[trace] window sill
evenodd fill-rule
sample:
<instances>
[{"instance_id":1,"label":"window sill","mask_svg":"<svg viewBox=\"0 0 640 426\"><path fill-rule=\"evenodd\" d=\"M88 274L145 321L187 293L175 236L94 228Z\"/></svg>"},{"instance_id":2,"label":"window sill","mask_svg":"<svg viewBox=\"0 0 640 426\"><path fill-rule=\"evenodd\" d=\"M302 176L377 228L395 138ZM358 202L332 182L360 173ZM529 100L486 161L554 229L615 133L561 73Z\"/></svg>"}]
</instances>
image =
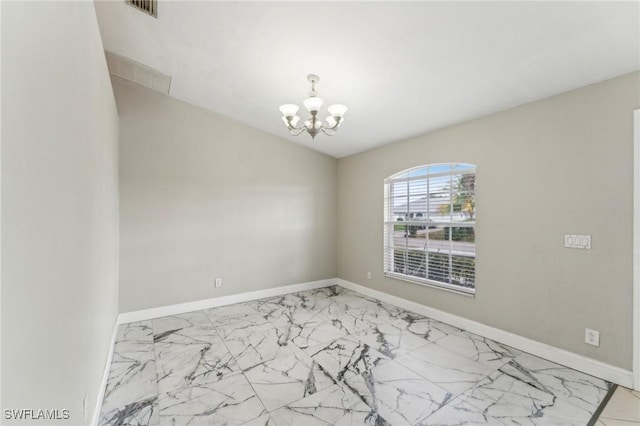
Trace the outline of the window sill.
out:
<instances>
[{"instance_id":1,"label":"window sill","mask_svg":"<svg viewBox=\"0 0 640 426\"><path fill-rule=\"evenodd\" d=\"M475 298L475 289L470 289L444 283L440 283L435 281L424 279L412 277L405 275L392 272L384 272L384 276L391 278L416 284L436 289L458 294L465 296Z\"/></svg>"}]
</instances>

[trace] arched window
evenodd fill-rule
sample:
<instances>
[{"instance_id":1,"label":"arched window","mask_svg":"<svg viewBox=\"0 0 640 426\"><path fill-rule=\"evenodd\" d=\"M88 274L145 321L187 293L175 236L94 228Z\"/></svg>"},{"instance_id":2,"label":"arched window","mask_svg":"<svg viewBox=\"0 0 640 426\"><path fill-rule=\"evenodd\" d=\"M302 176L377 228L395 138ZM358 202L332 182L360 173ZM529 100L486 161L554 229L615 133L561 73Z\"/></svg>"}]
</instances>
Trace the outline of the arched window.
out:
<instances>
[{"instance_id":1,"label":"arched window","mask_svg":"<svg viewBox=\"0 0 640 426\"><path fill-rule=\"evenodd\" d=\"M385 179L384 186L384 271L386 276L467 293L475 293L475 258L476 254L475 233L476 218L475 179L476 165L460 163L446 163L426 165L404 170Z\"/></svg>"}]
</instances>

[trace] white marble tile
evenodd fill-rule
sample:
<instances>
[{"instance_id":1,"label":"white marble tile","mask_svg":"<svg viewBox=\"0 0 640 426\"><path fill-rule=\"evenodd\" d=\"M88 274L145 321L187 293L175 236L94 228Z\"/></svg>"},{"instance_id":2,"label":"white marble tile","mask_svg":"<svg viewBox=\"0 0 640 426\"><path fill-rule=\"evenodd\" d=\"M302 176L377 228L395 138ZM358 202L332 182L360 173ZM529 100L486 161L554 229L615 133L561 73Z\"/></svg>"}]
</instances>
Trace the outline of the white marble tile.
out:
<instances>
[{"instance_id":1,"label":"white marble tile","mask_svg":"<svg viewBox=\"0 0 640 426\"><path fill-rule=\"evenodd\" d=\"M319 315L332 323L335 327L339 328L348 334L360 334L364 332L374 332L379 325L393 323L397 317L406 311L392 305L366 298L349 295L340 296L334 297L330 304L321 310Z\"/></svg>"},{"instance_id":2,"label":"white marble tile","mask_svg":"<svg viewBox=\"0 0 640 426\"><path fill-rule=\"evenodd\" d=\"M337 385L332 386L297 401L291 403L271 413L273 418L278 426L293 426L317 424L325 424L332 425L338 420L342 418L350 412L351 407L359 403L363 404L359 397L347 389Z\"/></svg>"},{"instance_id":3,"label":"white marble tile","mask_svg":"<svg viewBox=\"0 0 640 426\"><path fill-rule=\"evenodd\" d=\"M341 418L335 421L334 426L354 426L358 425L375 426L392 426L392 424L387 421L378 413L363 402L361 402L349 408L351 409Z\"/></svg>"},{"instance_id":4,"label":"white marble tile","mask_svg":"<svg viewBox=\"0 0 640 426\"><path fill-rule=\"evenodd\" d=\"M299 350L295 345L289 343L286 339L273 325L267 323L259 325L245 324L240 328L222 328L220 332L222 339L234 358L240 368L245 370L254 366L274 359L277 357L287 357L292 355Z\"/></svg>"},{"instance_id":5,"label":"white marble tile","mask_svg":"<svg viewBox=\"0 0 640 426\"><path fill-rule=\"evenodd\" d=\"M259 313L247 303L239 303L236 304L207 309L208 310L202 311L207 315L210 320L212 325L217 328L235 319L255 315Z\"/></svg>"},{"instance_id":6,"label":"white marble tile","mask_svg":"<svg viewBox=\"0 0 640 426\"><path fill-rule=\"evenodd\" d=\"M511 400L507 402L499 401L498 405L489 405L482 409L478 408L466 401L463 396L456 399L422 421L416 426L452 426L487 425L491 426L506 425L577 426L585 426L589 420L576 420L576 408L562 401L552 408L546 407L541 411L529 413L517 401Z\"/></svg>"},{"instance_id":7,"label":"white marble tile","mask_svg":"<svg viewBox=\"0 0 640 426\"><path fill-rule=\"evenodd\" d=\"M375 299L358 296L356 293L343 292L343 293L331 297L330 301L336 305L336 307L340 306L345 307L349 307L353 309L358 309L365 312L373 312L379 301L375 300Z\"/></svg>"},{"instance_id":8,"label":"white marble tile","mask_svg":"<svg viewBox=\"0 0 640 426\"><path fill-rule=\"evenodd\" d=\"M280 358L257 365L245 371L245 375L266 407L270 412L290 403L323 390L336 382L314 361L304 353L300 352L286 358Z\"/></svg>"},{"instance_id":9,"label":"white marble tile","mask_svg":"<svg viewBox=\"0 0 640 426\"><path fill-rule=\"evenodd\" d=\"M288 321L294 323L299 323L311 320L318 315L319 311L311 310L301 306L291 306L276 304L272 304L264 304L259 307L261 311L260 316L267 322L272 323L278 321Z\"/></svg>"},{"instance_id":10,"label":"white marble tile","mask_svg":"<svg viewBox=\"0 0 640 426\"><path fill-rule=\"evenodd\" d=\"M335 327L339 329L344 333L348 335L355 335L367 330L374 330L378 323L371 322L369 319L365 318L363 312L355 310L348 310L343 313L333 313L324 311L319 314L319 316L325 319Z\"/></svg>"},{"instance_id":11,"label":"white marble tile","mask_svg":"<svg viewBox=\"0 0 640 426\"><path fill-rule=\"evenodd\" d=\"M557 398L553 407L546 408L542 417L537 417L537 413L532 419L535 424L543 426L551 425L564 426L582 426L587 424L592 417L592 413L581 408L571 404L560 398Z\"/></svg>"},{"instance_id":12,"label":"white marble tile","mask_svg":"<svg viewBox=\"0 0 640 426\"><path fill-rule=\"evenodd\" d=\"M417 426L471 426L482 425L495 426L505 424L497 419L489 417L485 412L471 405L463 399L458 398L441 408L425 419L420 422ZM525 422L515 423L516 425L527 424L533 424Z\"/></svg>"},{"instance_id":13,"label":"white marble tile","mask_svg":"<svg viewBox=\"0 0 640 426\"><path fill-rule=\"evenodd\" d=\"M286 407L283 407L271 413L272 418L277 426L330 426L333 424L307 414L308 413L301 413Z\"/></svg>"},{"instance_id":14,"label":"white marble tile","mask_svg":"<svg viewBox=\"0 0 640 426\"><path fill-rule=\"evenodd\" d=\"M98 423L101 426L118 426L122 425L141 426L156 426L160 424L160 420L158 412L158 401L156 397L128 403L126 403L122 406L111 408L103 408Z\"/></svg>"},{"instance_id":15,"label":"white marble tile","mask_svg":"<svg viewBox=\"0 0 640 426\"><path fill-rule=\"evenodd\" d=\"M401 315L405 314L407 311L397 306L381 301L374 299L367 299L371 301L371 304L366 305L371 308L367 310L367 314L372 317L382 322L392 321L397 318Z\"/></svg>"},{"instance_id":16,"label":"white marble tile","mask_svg":"<svg viewBox=\"0 0 640 426\"><path fill-rule=\"evenodd\" d=\"M338 295L345 294L355 294L355 292L340 286L336 285L322 287L315 289L302 291L300 294L313 295L317 295L323 297L334 297Z\"/></svg>"},{"instance_id":17,"label":"white marble tile","mask_svg":"<svg viewBox=\"0 0 640 426\"><path fill-rule=\"evenodd\" d=\"M391 361L373 369L369 373L353 376L345 380L351 391L358 394L373 410L381 415L385 420L394 425L413 425L431 414L449 401L453 395L394 361Z\"/></svg>"},{"instance_id":18,"label":"white marble tile","mask_svg":"<svg viewBox=\"0 0 640 426\"><path fill-rule=\"evenodd\" d=\"M144 399L157 393L157 381L155 361L153 355L153 347L149 344L149 349L145 354L143 359L137 356L131 358L128 354L114 353L112 357L112 361L105 396L105 401L110 398L112 392L122 392L122 389L126 387L126 393L130 395L134 395L139 399Z\"/></svg>"},{"instance_id":19,"label":"white marble tile","mask_svg":"<svg viewBox=\"0 0 640 426\"><path fill-rule=\"evenodd\" d=\"M345 295L334 297L329 305L322 309L321 315L330 320L339 320L350 319L346 322L357 323L360 331L370 330L377 325L389 323L393 321L403 310L397 307L383 302L370 299L360 298Z\"/></svg>"},{"instance_id":20,"label":"white marble tile","mask_svg":"<svg viewBox=\"0 0 640 426\"><path fill-rule=\"evenodd\" d=\"M280 335L279 340L289 344L293 344L297 347L303 350L312 347L329 342L336 339L346 336L346 333L335 327L322 318L296 322L290 321L285 317L273 323Z\"/></svg>"},{"instance_id":21,"label":"white marble tile","mask_svg":"<svg viewBox=\"0 0 640 426\"><path fill-rule=\"evenodd\" d=\"M186 346L169 343L159 343L155 344L156 363L158 375L158 392L162 393L176 388L217 382L233 374L240 373L240 369L221 339L218 338L211 343L203 344L194 344Z\"/></svg>"},{"instance_id":22,"label":"white marble tile","mask_svg":"<svg viewBox=\"0 0 640 426\"><path fill-rule=\"evenodd\" d=\"M391 323L383 323L377 325L371 332L364 332L356 334L357 337L377 350L384 355L392 359L403 354L410 352L423 346L430 342L409 332L405 329L399 328Z\"/></svg>"},{"instance_id":23,"label":"white marble tile","mask_svg":"<svg viewBox=\"0 0 640 426\"><path fill-rule=\"evenodd\" d=\"M270 321L286 318L292 321L306 321L316 316L323 307L330 303L329 301L322 299L306 297L299 293L270 298L251 302L248 304L261 315L265 320Z\"/></svg>"},{"instance_id":24,"label":"white marble tile","mask_svg":"<svg viewBox=\"0 0 640 426\"><path fill-rule=\"evenodd\" d=\"M368 372L375 367L391 360L377 351L367 344L357 339L348 337L336 340L331 343L310 348L305 352L313 358L332 377L339 382L351 376Z\"/></svg>"},{"instance_id":25,"label":"white marble tile","mask_svg":"<svg viewBox=\"0 0 640 426\"><path fill-rule=\"evenodd\" d=\"M500 371L496 371L473 388L463 394L459 399L475 407L487 416L493 418L507 420L513 424L560 425L583 425L588 422L592 414L589 410L575 406L549 392L535 387L526 382L513 377Z\"/></svg>"},{"instance_id":26,"label":"white marble tile","mask_svg":"<svg viewBox=\"0 0 640 426\"><path fill-rule=\"evenodd\" d=\"M494 368L480 362L476 362L434 344L430 343L405 355L396 358L397 362L455 395L459 394L473 386L493 372Z\"/></svg>"},{"instance_id":27,"label":"white marble tile","mask_svg":"<svg viewBox=\"0 0 640 426\"><path fill-rule=\"evenodd\" d=\"M356 309L356 306L337 302L330 300L328 304L321 309L317 314L329 320L339 319L345 316L358 317L362 315L362 309Z\"/></svg>"},{"instance_id":28,"label":"white marble tile","mask_svg":"<svg viewBox=\"0 0 640 426\"><path fill-rule=\"evenodd\" d=\"M394 326L407 331L430 342L434 342L451 334L461 333L463 331L455 327L423 316L409 311L404 311L391 322L395 325Z\"/></svg>"},{"instance_id":29,"label":"white marble tile","mask_svg":"<svg viewBox=\"0 0 640 426\"><path fill-rule=\"evenodd\" d=\"M156 369L153 347L151 324L147 322L124 325L120 327L111 364L100 417L100 424L109 425L126 423L135 424L143 424L150 422L157 424L157 399L158 393Z\"/></svg>"},{"instance_id":30,"label":"white marble tile","mask_svg":"<svg viewBox=\"0 0 640 426\"><path fill-rule=\"evenodd\" d=\"M331 302L333 298L343 293L341 288L336 286L332 287L328 287L300 292L292 294L301 301L300 306L313 311L317 311ZM287 304L286 299L283 304Z\"/></svg>"},{"instance_id":31,"label":"white marble tile","mask_svg":"<svg viewBox=\"0 0 640 426\"><path fill-rule=\"evenodd\" d=\"M243 374L237 374L212 384L192 386L175 389L159 396L160 425L240 425L266 414L266 410Z\"/></svg>"},{"instance_id":32,"label":"white marble tile","mask_svg":"<svg viewBox=\"0 0 640 426\"><path fill-rule=\"evenodd\" d=\"M142 321L119 325L116 340L117 343L124 342L128 342L133 343L137 342L142 343L152 343L153 339L152 324L150 320Z\"/></svg>"},{"instance_id":33,"label":"white marble tile","mask_svg":"<svg viewBox=\"0 0 640 426\"><path fill-rule=\"evenodd\" d=\"M308 299L308 295L304 295L303 293L291 293L287 294L281 295L253 301L247 303L259 312L263 313L262 305L264 304L277 305L285 307L299 306L303 305L306 299Z\"/></svg>"},{"instance_id":34,"label":"white marble tile","mask_svg":"<svg viewBox=\"0 0 640 426\"><path fill-rule=\"evenodd\" d=\"M522 353L513 360L501 367L500 371L522 381L565 400L571 404L585 409L594 412L608 392L608 384L603 380L554 363L529 354Z\"/></svg>"},{"instance_id":35,"label":"white marble tile","mask_svg":"<svg viewBox=\"0 0 640 426\"><path fill-rule=\"evenodd\" d=\"M324 312L329 313L338 313L343 311L347 306L353 308L358 308L362 310L364 306L375 305L375 301L363 297L359 297L354 293L342 292L326 298L328 302L325 306L329 309L323 309Z\"/></svg>"},{"instance_id":36,"label":"white marble tile","mask_svg":"<svg viewBox=\"0 0 640 426\"><path fill-rule=\"evenodd\" d=\"M522 352L518 350L466 331L459 332L450 334L435 341L436 344L470 359L474 361L479 361L496 368L498 368L510 361Z\"/></svg>"},{"instance_id":37,"label":"white marble tile","mask_svg":"<svg viewBox=\"0 0 640 426\"><path fill-rule=\"evenodd\" d=\"M230 335L233 331L245 329L251 329L251 327L268 326L272 326L271 321L266 319L260 314L253 315L239 318L235 318L228 321L224 326L216 328L216 330L220 336L224 339Z\"/></svg>"},{"instance_id":38,"label":"white marble tile","mask_svg":"<svg viewBox=\"0 0 640 426\"><path fill-rule=\"evenodd\" d=\"M268 413L265 415L261 416L242 424L242 426L278 426Z\"/></svg>"},{"instance_id":39,"label":"white marble tile","mask_svg":"<svg viewBox=\"0 0 640 426\"><path fill-rule=\"evenodd\" d=\"M150 347L153 343L152 321L142 321L133 323L125 324L119 326L114 347L114 353L127 354L130 358L145 359L149 358L148 353ZM135 355L137 353L140 355Z\"/></svg>"},{"instance_id":40,"label":"white marble tile","mask_svg":"<svg viewBox=\"0 0 640 426\"><path fill-rule=\"evenodd\" d=\"M309 290L296 293L296 295L312 300L331 301L338 300L342 297L362 299L363 297L352 291L339 286L330 286L317 289Z\"/></svg>"},{"instance_id":41,"label":"white marble tile","mask_svg":"<svg viewBox=\"0 0 640 426\"><path fill-rule=\"evenodd\" d=\"M153 326L154 339L157 340L158 336L174 334L176 330L180 330L193 328L214 329L207 315L202 311L196 311L158 318L152 320Z\"/></svg>"},{"instance_id":42,"label":"white marble tile","mask_svg":"<svg viewBox=\"0 0 640 426\"><path fill-rule=\"evenodd\" d=\"M220 340L218 333L213 327L205 314L201 312L196 312L165 317L152 320L154 337L154 343L167 344L171 344L175 346L176 350L187 347L194 344L201 345L209 344Z\"/></svg>"}]
</instances>

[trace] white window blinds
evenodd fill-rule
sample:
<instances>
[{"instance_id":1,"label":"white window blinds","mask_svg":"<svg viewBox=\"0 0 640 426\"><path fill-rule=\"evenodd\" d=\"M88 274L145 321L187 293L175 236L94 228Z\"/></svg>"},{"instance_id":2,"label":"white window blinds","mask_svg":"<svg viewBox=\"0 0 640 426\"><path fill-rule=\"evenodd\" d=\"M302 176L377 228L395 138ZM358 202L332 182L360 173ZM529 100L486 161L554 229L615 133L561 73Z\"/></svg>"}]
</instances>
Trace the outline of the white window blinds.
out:
<instances>
[{"instance_id":1,"label":"white window blinds","mask_svg":"<svg viewBox=\"0 0 640 426\"><path fill-rule=\"evenodd\" d=\"M385 275L423 284L433 285L467 293L475 293L475 255L476 251L475 236L476 213L475 204L475 164L447 163L421 166L396 173L384 181L384 265Z\"/></svg>"}]
</instances>

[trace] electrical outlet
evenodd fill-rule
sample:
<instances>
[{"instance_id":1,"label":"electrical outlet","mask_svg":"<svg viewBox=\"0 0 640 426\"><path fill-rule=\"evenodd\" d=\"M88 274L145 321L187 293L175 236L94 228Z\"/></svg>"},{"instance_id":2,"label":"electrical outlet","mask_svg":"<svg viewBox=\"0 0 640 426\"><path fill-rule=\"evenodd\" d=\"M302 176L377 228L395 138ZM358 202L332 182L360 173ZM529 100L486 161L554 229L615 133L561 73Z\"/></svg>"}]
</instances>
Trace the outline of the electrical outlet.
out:
<instances>
[{"instance_id":1,"label":"electrical outlet","mask_svg":"<svg viewBox=\"0 0 640 426\"><path fill-rule=\"evenodd\" d=\"M216 278L215 281L215 287L221 287L222 285L222 279L220 278Z\"/></svg>"},{"instance_id":2,"label":"electrical outlet","mask_svg":"<svg viewBox=\"0 0 640 426\"><path fill-rule=\"evenodd\" d=\"M595 346L599 346L599 331L587 328L585 330L585 343Z\"/></svg>"},{"instance_id":3,"label":"electrical outlet","mask_svg":"<svg viewBox=\"0 0 640 426\"><path fill-rule=\"evenodd\" d=\"M372 279L372 275L371 272L367 272L367 279L370 280Z\"/></svg>"}]
</instances>

